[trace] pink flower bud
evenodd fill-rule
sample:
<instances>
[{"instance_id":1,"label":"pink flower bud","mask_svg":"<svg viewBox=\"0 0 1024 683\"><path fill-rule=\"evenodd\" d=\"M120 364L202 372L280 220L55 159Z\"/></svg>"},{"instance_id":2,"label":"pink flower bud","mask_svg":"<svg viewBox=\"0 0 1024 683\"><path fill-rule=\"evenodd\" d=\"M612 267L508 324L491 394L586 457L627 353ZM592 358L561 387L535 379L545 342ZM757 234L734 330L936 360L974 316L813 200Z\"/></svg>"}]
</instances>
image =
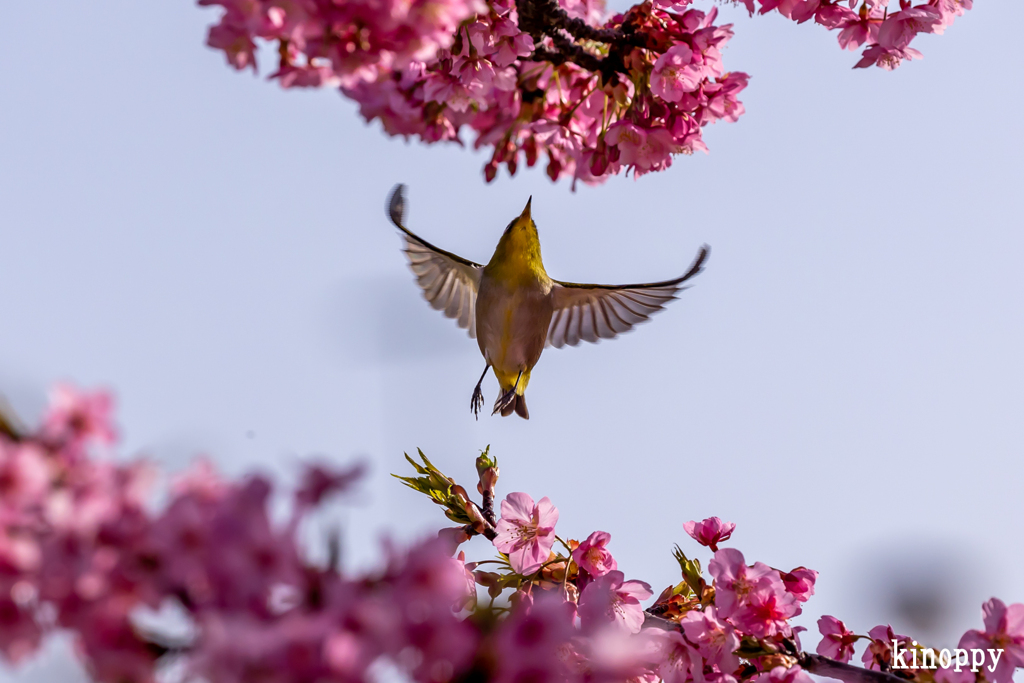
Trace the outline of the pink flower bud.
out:
<instances>
[{"instance_id":1,"label":"pink flower bud","mask_svg":"<svg viewBox=\"0 0 1024 683\"><path fill-rule=\"evenodd\" d=\"M723 522L718 516L705 519L701 522L689 521L684 524L684 531L702 545L709 546L713 552L718 550L718 544L730 538L735 528L735 523Z\"/></svg>"}]
</instances>

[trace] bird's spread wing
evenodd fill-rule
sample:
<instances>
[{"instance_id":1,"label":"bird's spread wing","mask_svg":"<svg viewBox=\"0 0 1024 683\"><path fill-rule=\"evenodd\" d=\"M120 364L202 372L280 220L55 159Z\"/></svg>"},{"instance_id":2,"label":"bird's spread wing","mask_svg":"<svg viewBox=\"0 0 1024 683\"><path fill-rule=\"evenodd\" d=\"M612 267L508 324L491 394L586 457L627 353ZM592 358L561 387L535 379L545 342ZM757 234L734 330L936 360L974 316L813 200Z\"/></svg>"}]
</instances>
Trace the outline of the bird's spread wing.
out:
<instances>
[{"instance_id":1,"label":"bird's spread wing","mask_svg":"<svg viewBox=\"0 0 1024 683\"><path fill-rule=\"evenodd\" d=\"M470 337L475 339L475 307L482 266L436 247L412 233L403 225L404 209L404 185L397 185L389 199L388 212L391 221L402 231L405 242L404 250L412 270L427 300L434 309L443 311L447 317L456 319L460 328L467 329Z\"/></svg>"},{"instance_id":2,"label":"bird's spread wing","mask_svg":"<svg viewBox=\"0 0 1024 683\"><path fill-rule=\"evenodd\" d=\"M575 346L581 341L596 342L600 339L611 339L646 320L673 299L684 283L701 271L710 249L704 244L688 272L677 279L645 284L611 285L581 284L556 281L552 291L554 311L548 330L547 344L559 348L565 345Z\"/></svg>"}]
</instances>

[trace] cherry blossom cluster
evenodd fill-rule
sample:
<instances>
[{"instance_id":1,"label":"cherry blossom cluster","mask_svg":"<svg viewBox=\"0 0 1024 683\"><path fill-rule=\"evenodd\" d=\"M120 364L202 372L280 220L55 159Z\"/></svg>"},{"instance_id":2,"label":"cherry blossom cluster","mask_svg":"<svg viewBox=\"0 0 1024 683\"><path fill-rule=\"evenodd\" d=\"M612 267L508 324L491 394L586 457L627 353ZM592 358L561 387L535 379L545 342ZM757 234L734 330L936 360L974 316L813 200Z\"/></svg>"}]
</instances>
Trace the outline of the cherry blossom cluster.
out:
<instances>
[{"instance_id":1,"label":"cherry blossom cluster","mask_svg":"<svg viewBox=\"0 0 1024 683\"><path fill-rule=\"evenodd\" d=\"M791 624L815 590L818 572L801 566L785 572L760 562L749 564L740 550L719 546L731 538L736 525L714 517L681 525L688 536L714 552L705 575L698 560L688 558L677 545L674 555L681 569L681 582L667 587L646 609L643 603L655 594L646 582L626 579L610 549L611 535L595 530L581 542L557 535L558 510L547 497L535 500L525 492L510 493L500 504L500 518L493 507L498 467L486 451L477 459L481 505L474 503L463 488L441 473L421 452L422 464L409 459L420 476L400 478L444 507L449 519L466 524L439 533L455 546L478 534L491 540L499 559L467 564L476 584L487 591L492 605L505 589L512 589L508 621L531 623L529 643L544 640L548 659L521 648L504 658L499 645L494 660L513 671L496 671L501 680L587 681L620 680L642 683L812 683L811 673L853 682L978 683L1011 683L1016 668L1024 666L1024 603L1007 606L995 597L983 605L984 629L966 631L955 650L936 651L881 624L862 636L850 631L843 622L827 614L817 621L821 638L813 655L802 650L799 627ZM848 665L860 640L865 641L861 668ZM497 565L491 572L479 569L486 564Z\"/></svg>"},{"instance_id":2,"label":"cherry blossom cluster","mask_svg":"<svg viewBox=\"0 0 1024 683\"><path fill-rule=\"evenodd\" d=\"M341 569L336 541L329 542L326 561L312 561L310 549L299 542L303 520L329 496L349 491L362 473L358 466L339 470L308 464L286 516L271 515L272 484L262 476L226 481L202 461L167 488L158 506L153 473L143 462L117 464L107 457L116 437L108 395L59 386L39 427L32 432L0 414L0 657L15 665L30 656L49 632L72 632L82 662L94 680L113 683L152 683L171 665L184 680L224 683L347 683L378 680L383 667L394 667L416 683L446 683L450 681L696 683L810 683L809 672L857 683L1009 683L1024 660L1024 605L991 600L983 606L984 628L965 633L956 652L931 650L883 624L860 636L830 615L820 618L817 655L802 651L799 628L790 623L813 594L818 573L802 566L785 572L748 559L736 548L725 547L736 527L715 517L681 525L688 535L714 553L706 572L676 546L681 581L655 596L648 583L625 577L610 549L611 535L597 530L578 541L557 534L558 510L549 499L510 492L496 507L497 461L485 451L476 461L480 502L423 456L403 483L431 498L456 525L406 549L386 543L379 569L354 575ZM492 542L493 556L468 562L462 544L478 534ZM859 641L864 641L863 668L849 664ZM187 626L167 624L167 614L176 614Z\"/></svg>"},{"instance_id":3,"label":"cherry blossom cluster","mask_svg":"<svg viewBox=\"0 0 1024 683\"><path fill-rule=\"evenodd\" d=\"M637 176L669 168L675 155L707 150L702 138L703 126L721 120L734 122L745 111L737 96L747 86L747 73L726 71L720 54L733 34L731 25L716 25L717 9L705 12L690 7L692 0L645 0L622 14L606 17L602 0L198 0L200 5L220 5L225 12L210 30L208 45L224 52L233 68L255 70L258 43L277 45L278 68L270 75L285 87L336 87L358 103L366 121L380 120L386 134L433 143L447 141L463 144L462 132L472 130L473 146L493 151L483 173L490 182L503 164L513 176L522 162L531 167L545 158L548 176L595 184L624 170ZM940 33L970 6L973 0L903 0L894 12L884 0L777 0L740 0L751 14L776 11L799 24L810 20L838 33L842 48L865 48L857 67L877 65L889 70L921 54L909 45L919 33Z\"/></svg>"},{"instance_id":4,"label":"cherry blossom cluster","mask_svg":"<svg viewBox=\"0 0 1024 683\"><path fill-rule=\"evenodd\" d=\"M810 20L831 30L839 31L838 42L842 48L852 51L864 47L861 59L856 63L855 68L877 66L892 71L905 60L922 59L921 53L909 45L918 34L942 34L957 18L973 7L973 0L929 0L915 5L911 0L899 0L899 9L889 8L889 0L852 0L847 4L822 0L740 0L751 14L775 11L800 24Z\"/></svg>"}]
</instances>

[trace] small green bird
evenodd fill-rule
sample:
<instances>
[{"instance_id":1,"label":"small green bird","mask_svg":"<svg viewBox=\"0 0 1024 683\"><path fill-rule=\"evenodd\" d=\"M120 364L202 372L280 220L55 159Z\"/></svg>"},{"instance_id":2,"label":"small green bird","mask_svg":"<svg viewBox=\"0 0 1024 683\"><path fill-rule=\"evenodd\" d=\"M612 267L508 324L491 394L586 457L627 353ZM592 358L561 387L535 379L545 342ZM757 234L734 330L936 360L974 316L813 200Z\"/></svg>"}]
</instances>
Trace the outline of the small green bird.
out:
<instances>
[{"instance_id":1,"label":"small green bird","mask_svg":"<svg viewBox=\"0 0 1024 683\"><path fill-rule=\"evenodd\" d=\"M483 266L436 247L404 227L404 185L394 188L387 208L390 219L403 234L408 262L428 302L476 338L486 366L471 397L471 411L477 416L483 404L482 382L491 368L502 389L491 413L509 417L513 411L525 419L529 418L524 395L532 371L545 347L576 346L581 340L591 342L614 338L663 308L690 278L701 272L710 248L704 244L689 270L679 278L653 283L622 285L581 284L552 280L543 267L537 228L531 217L531 197L521 215L508 224L489 262Z\"/></svg>"}]
</instances>

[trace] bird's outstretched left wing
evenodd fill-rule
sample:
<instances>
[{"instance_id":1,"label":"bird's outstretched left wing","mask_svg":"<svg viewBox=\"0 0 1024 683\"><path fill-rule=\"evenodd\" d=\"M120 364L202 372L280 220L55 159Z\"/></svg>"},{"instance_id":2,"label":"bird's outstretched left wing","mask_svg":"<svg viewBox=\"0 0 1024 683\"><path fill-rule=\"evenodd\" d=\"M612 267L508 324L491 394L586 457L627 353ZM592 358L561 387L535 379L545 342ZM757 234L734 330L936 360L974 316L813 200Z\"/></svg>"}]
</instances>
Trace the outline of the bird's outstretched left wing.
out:
<instances>
[{"instance_id":1,"label":"bird's outstretched left wing","mask_svg":"<svg viewBox=\"0 0 1024 683\"><path fill-rule=\"evenodd\" d=\"M403 225L404 209L404 185L398 184L389 198L388 214L394 225L402 231L405 242L404 252L409 260L409 264L426 299L434 309L443 311L447 317L456 319L460 328L467 329L470 337L475 339L475 307L482 266L436 247L415 235Z\"/></svg>"},{"instance_id":2,"label":"bird's outstretched left wing","mask_svg":"<svg viewBox=\"0 0 1024 683\"><path fill-rule=\"evenodd\" d=\"M556 281L552 291L554 311L548 330L547 344L556 348L566 345L575 346L581 341L596 342L600 339L610 339L631 329L634 325L645 321L672 300L685 282L701 271L709 253L709 247L704 244L689 270L682 277L661 282L625 285L609 285L581 284Z\"/></svg>"}]
</instances>

